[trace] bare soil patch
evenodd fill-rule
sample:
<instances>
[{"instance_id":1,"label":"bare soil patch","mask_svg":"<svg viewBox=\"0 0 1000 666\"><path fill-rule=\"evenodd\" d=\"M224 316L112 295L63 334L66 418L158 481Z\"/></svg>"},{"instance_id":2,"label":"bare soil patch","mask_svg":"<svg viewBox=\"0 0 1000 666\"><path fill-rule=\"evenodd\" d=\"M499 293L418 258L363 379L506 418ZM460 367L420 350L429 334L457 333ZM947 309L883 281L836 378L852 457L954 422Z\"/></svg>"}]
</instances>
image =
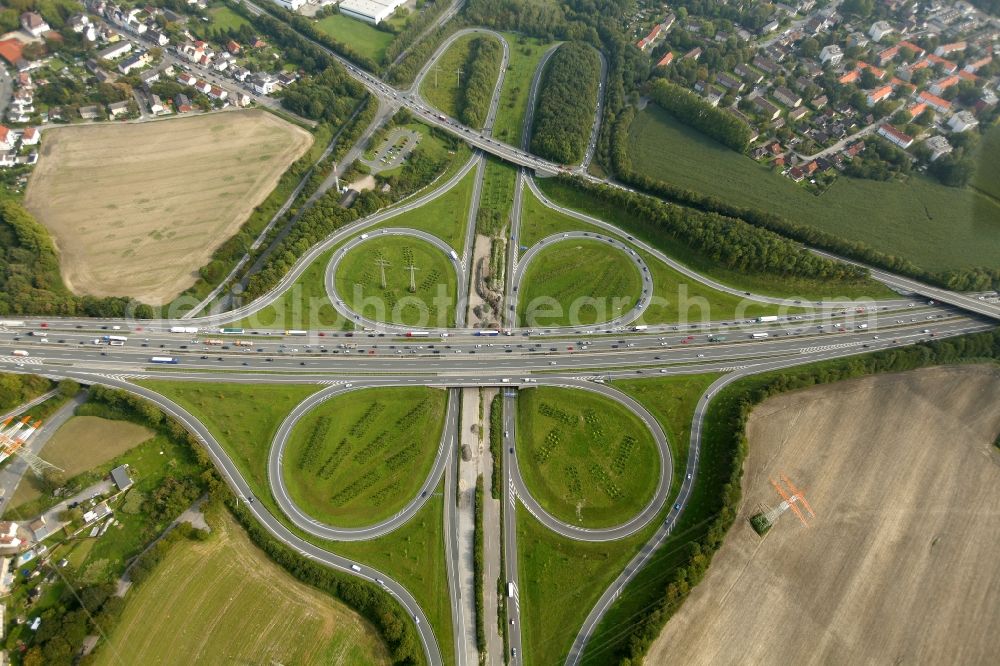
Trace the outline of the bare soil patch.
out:
<instances>
[{"instance_id":1,"label":"bare soil patch","mask_svg":"<svg viewBox=\"0 0 1000 666\"><path fill-rule=\"evenodd\" d=\"M155 435L154 431L140 425L124 421L112 420L91 416L75 416L62 425L41 450L41 457L64 470L66 479L104 464ZM17 506L41 496L36 477L29 473L22 479L12 499L11 506Z\"/></svg>"},{"instance_id":2,"label":"bare soil patch","mask_svg":"<svg viewBox=\"0 0 1000 666\"><path fill-rule=\"evenodd\" d=\"M704 579L654 644L645 663L724 664L992 664L1000 650L997 592L1000 577L995 558L1000 549L1000 453L993 444L1000 427L1000 370L995 366L962 366L867 378L770 398L753 412L748 428L749 448L743 484L745 498L738 519ZM788 510L762 541L747 522L762 502L774 508L781 501L768 479L778 480L784 473L802 490L816 515L806 527Z\"/></svg>"},{"instance_id":3,"label":"bare soil patch","mask_svg":"<svg viewBox=\"0 0 1000 666\"><path fill-rule=\"evenodd\" d=\"M98 296L131 296L156 306L167 302L193 283L215 249L236 233L253 209L265 199L289 165L306 151L313 140L309 133L264 111L226 112L152 122L124 124L108 123L46 130L39 162L29 181L24 204L53 235L59 251L63 279L74 293Z\"/></svg>"}]
</instances>

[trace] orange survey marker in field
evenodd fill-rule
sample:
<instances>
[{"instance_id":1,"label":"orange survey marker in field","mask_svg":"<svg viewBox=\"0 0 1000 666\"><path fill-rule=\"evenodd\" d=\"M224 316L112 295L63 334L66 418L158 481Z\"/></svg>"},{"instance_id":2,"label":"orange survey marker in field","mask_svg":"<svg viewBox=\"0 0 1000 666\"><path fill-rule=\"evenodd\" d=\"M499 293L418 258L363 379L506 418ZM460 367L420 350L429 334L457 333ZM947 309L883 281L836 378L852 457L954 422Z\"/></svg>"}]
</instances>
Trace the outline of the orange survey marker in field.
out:
<instances>
[{"instance_id":1,"label":"orange survey marker in field","mask_svg":"<svg viewBox=\"0 0 1000 666\"><path fill-rule=\"evenodd\" d=\"M778 493L783 498L783 504L792 510L803 524L804 526L809 527L808 523L802 513L795 504L801 497L797 494L789 495L787 491L780 485L772 479L769 479L772 485Z\"/></svg>"},{"instance_id":2,"label":"orange survey marker in field","mask_svg":"<svg viewBox=\"0 0 1000 666\"><path fill-rule=\"evenodd\" d=\"M782 474L781 478L792 492L796 496L797 496L812 518L816 516L806 499L803 492L796 487L786 475Z\"/></svg>"}]
</instances>

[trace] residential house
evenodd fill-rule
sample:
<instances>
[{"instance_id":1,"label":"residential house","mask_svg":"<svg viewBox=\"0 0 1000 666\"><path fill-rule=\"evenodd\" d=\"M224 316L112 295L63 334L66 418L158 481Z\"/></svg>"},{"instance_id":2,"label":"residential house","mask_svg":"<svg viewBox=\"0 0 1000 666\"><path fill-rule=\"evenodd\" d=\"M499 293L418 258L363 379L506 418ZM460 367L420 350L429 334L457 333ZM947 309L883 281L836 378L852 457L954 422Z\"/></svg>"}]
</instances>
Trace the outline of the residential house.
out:
<instances>
[{"instance_id":1,"label":"residential house","mask_svg":"<svg viewBox=\"0 0 1000 666\"><path fill-rule=\"evenodd\" d=\"M207 93L206 93L210 98L222 101L226 100L228 96L228 92L220 87L218 86L212 85Z\"/></svg>"},{"instance_id":2,"label":"residential house","mask_svg":"<svg viewBox=\"0 0 1000 666\"><path fill-rule=\"evenodd\" d=\"M847 146L844 151L845 154L852 158L856 156L865 150L865 145L863 141L858 141L854 143Z\"/></svg>"},{"instance_id":3,"label":"residential house","mask_svg":"<svg viewBox=\"0 0 1000 666\"><path fill-rule=\"evenodd\" d=\"M114 60L123 56L131 51L133 46L131 42L127 40L122 40L98 52L97 57L102 60Z\"/></svg>"},{"instance_id":4,"label":"residential house","mask_svg":"<svg viewBox=\"0 0 1000 666\"><path fill-rule=\"evenodd\" d=\"M907 111L910 115L912 119L914 119L921 115L927 107L927 103L919 102L911 105L907 108Z\"/></svg>"},{"instance_id":5,"label":"residential house","mask_svg":"<svg viewBox=\"0 0 1000 666\"><path fill-rule=\"evenodd\" d=\"M277 85L275 80L268 74L257 73L250 78L250 85L257 94L264 95L271 94L275 90Z\"/></svg>"},{"instance_id":6,"label":"residential house","mask_svg":"<svg viewBox=\"0 0 1000 666\"><path fill-rule=\"evenodd\" d=\"M78 110L79 114L83 119L88 120L93 120L99 118L99 111L97 105L91 105L87 106L81 107Z\"/></svg>"},{"instance_id":7,"label":"residential house","mask_svg":"<svg viewBox=\"0 0 1000 666\"><path fill-rule=\"evenodd\" d=\"M912 52L916 58L921 58L926 55L926 51L921 47L911 42L907 41L901 41L895 46L901 50L905 48Z\"/></svg>"},{"instance_id":8,"label":"residential house","mask_svg":"<svg viewBox=\"0 0 1000 666\"><path fill-rule=\"evenodd\" d=\"M825 107L829 101L827 95L823 94L811 100L810 104L815 110L819 110Z\"/></svg>"},{"instance_id":9,"label":"residential house","mask_svg":"<svg viewBox=\"0 0 1000 666\"><path fill-rule=\"evenodd\" d=\"M764 79L763 75L759 72L742 63L735 65L734 72L740 77L747 81L752 85L757 85Z\"/></svg>"},{"instance_id":10,"label":"residential house","mask_svg":"<svg viewBox=\"0 0 1000 666\"><path fill-rule=\"evenodd\" d=\"M178 47L178 54L185 59L193 63L203 64L207 64L211 59L214 54L208 44L202 41L196 41L183 44Z\"/></svg>"},{"instance_id":11,"label":"residential house","mask_svg":"<svg viewBox=\"0 0 1000 666\"><path fill-rule=\"evenodd\" d=\"M762 26L759 32L760 35L765 35L775 31L779 28L780 24L779 20L772 20Z\"/></svg>"},{"instance_id":12,"label":"residential house","mask_svg":"<svg viewBox=\"0 0 1000 666\"><path fill-rule=\"evenodd\" d=\"M885 70L875 66L869 64L863 61L858 61L858 67L863 70L867 70L879 80L884 80L887 74Z\"/></svg>"},{"instance_id":13,"label":"residential house","mask_svg":"<svg viewBox=\"0 0 1000 666\"><path fill-rule=\"evenodd\" d=\"M948 122L948 126L955 132L959 133L964 132L975 127L979 124L977 119L968 111L959 111L952 116Z\"/></svg>"},{"instance_id":14,"label":"residential house","mask_svg":"<svg viewBox=\"0 0 1000 666\"><path fill-rule=\"evenodd\" d=\"M192 104L189 98L184 94L177 94L174 101L178 113L186 113L193 110Z\"/></svg>"},{"instance_id":15,"label":"residential house","mask_svg":"<svg viewBox=\"0 0 1000 666\"><path fill-rule=\"evenodd\" d=\"M682 59L692 59L697 61L700 57L702 53L701 47L696 47L685 53Z\"/></svg>"},{"instance_id":16,"label":"residential house","mask_svg":"<svg viewBox=\"0 0 1000 666\"><path fill-rule=\"evenodd\" d=\"M795 108L802 104L802 99L800 95L783 86L777 86L771 95L778 101L788 107Z\"/></svg>"},{"instance_id":17,"label":"residential house","mask_svg":"<svg viewBox=\"0 0 1000 666\"><path fill-rule=\"evenodd\" d=\"M235 95L235 102L238 107L245 107L250 105L253 100L250 96L245 93L241 92L237 92Z\"/></svg>"},{"instance_id":18,"label":"residential house","mask_svg":"<svg viewBox=\"0 0 1000 666\"><path fill-rule=\"evenodd\" d=\"M283 73L278 74L276 79L278 84L283 87L287 87L293 83L298 79L298 75L295 73L281 72Z\"/></svg>"},{"instance_id":19,"label":"residential house","mask_svg":"<svg viewBox=\"0 0 1000 666\"><path fill-rule=\"evenodd\" d=\"M768 74L773 75L778 71L779 67L776 62L766 57L757 54L753 60L752 65Z\"/></svg>"},{"instance_id":20,"label":"residential house","mask_svg":"<svg viewBox=\"0 0 1000 666\"><path fill-rule=\"evenodd\" d=\"M119 491L125 491L133 485L133 482L130 476L128 466L126 465L121 465L111 470L111 479Z\"/></svg>"},{"instance_id":21,"label":"residential house","mask_svg":"<svg viewBox=\"0 0 1000 666\"><path fill-rule=\"evenodd\" d=\"M154 69L150 69L140 73L139 77L143 84L147 87L160 80L161 76L160 70Z\"/></svg>"},{"instance_id":22,"label":"residential house","mask_svg":"<svg viewBox=\"0 0 1000 666\"><path fill-rule=\"evenodd\" d=\"M0 150L4 151L13 149L16 143L17 137L15 132L5 126L0 125Z\"/></svg>"},{"instance_id":23,"label":"residential house","mask_svg":"<svg viewBox=\"0 0 1000 666\"><path fill-rule=\"evenodd\" d=\"M846 43L849 48L857 47L858 48L865 48L869 43L869 38L861 32L854 32L849 35Z\"/></svg>"},{"instance_id":24,"label":"residential house","mask_svg":"<svg viewBox=\"0 0 1000 666\"><path fill-rule=\"evenodd\" d=\"M805 177L805 172L800 168L796 166L791 168L788 173L789 177L795 182L801 182Z\"/></svg>"},{"instance_id":25,"label":"residential house","mask_svg":"<svg viewBox=\"0 0 1000 666\"><path fill-rule=\"evenodd\" d=\"M118 65L118 69L122 74L127 75L132 71L144 67L152 61L152 57L148 52L144 51L132 55L121 61Z\"/></svg>"},{"instance_id":26,"label":"residential house","mask_svg":"<svg viewBox=\"0 0 1000 666\"><path fill-rule=\"evenodd\" d=\"M129 105L127 101L122 101L116 102L107 105L109 117L113 119L117 118L121 115L127 114Z\"/></svg>"},{"instance_id":27,"label":"residential house","mask_svg":"<svg viewBox=\"0 0 1000 666\"><path fill-rule=\"evenodd\" d=\"M950 75L938 80L930 85L928 89L933 95L941 95L944 91L960 82L961 78L956 75Z\"/></svg>"},{"instance_id":28,"label":"residential house","mask_svg":"<svg viewBox=\"0 0 1000 666\"><path fill-rule=\"evenodd\" d=\"M934 54L929 54L926 58L931 64L940 66L946 74L954 74L958 68L956 64Z\"/></svg>"},{"instance_id":29,"label":"residential house","mask_svg":"<svg viewBox=\"0 0 1000 666\"><path fill-rule=\"evenodd\" d=\"M40 14L32 11L21 13L20 22L22 29L33 37L37 38L41 37L44 33L49 32L51 28Z\"/></svg>"},{"instance_id":30,"label":"residential house","mask_svg":"<svg viewBox=\"0 0 1000 666\"><path fill-rule=\"evenodd\" d=\"M927 91L923 91L918 96L917 101L923 103L937 111L943 113L950 111L951 107L951 103Z\"/></svg>"},{"instance_id":31,"label":"residential house","mask_svg":"<svg viewBox=\"0 0 1000 666\"><path fill-rule=\"evenodd\" d=\"M196 77L189 73L183 72L176 78L181 85L194 87L198 81L197 77Z\"/></svg>"},{"instance_id":32,"label":"residential house","mask_svg":"<svg viewBox=\"0 0 1000 666\"><path fill-rule=\"evenodd\" d=\"M944 44L937 47L934 52L934 55L939 56L945 56L955 52L964 51L967 47L967 43L963 40L958 42Z\"/></svg>"},{"instance_id":33,"label":"residential house","mask_svg":"<svg viewBox=\"0 0 1000 666\"><path fill-rule=\"evenodd\" d=\"M914 139L908 135L898 130L890 124L881 124L876 133L902 149L908 148L913 143Z\"/></svg>"},{"instance_id":34,"label":"residential house","mask_svg":"<svg viewBox=\"0 0 1000 666\"><path fill-rule=\"evenodd\" d=\"M843 50L837 45L833 44L824 47L820 52L820 62L826 65L835 66L840 63L843 58Z\"/></svg>"},{"instance_id":35,"label":"residential house","mask_svg":"<svg viewBox=\"0 0 1000 666\"><path fill-rule=\"evenodd\" d=\"M944 155L952 152L953 148L944 136L937 135L928 139L924 142L925 146L931 151L930 160L932 162Z\"/></svg>"},{"instance_id":36,"label":"residential house","mask_svg":"<svg viewBox=\"0 0 1000 666\"><path fill-rule=\"evenodd\" d=\"M194 85L194 87L197 91L207 95L212 89L212 85L204 80L198 79Z\"/></svg>"},{"instance_id":37,"label":"residential house","mask_svg":"<svg viewBox=\"0 0 1000 666\"><path fill-rule=\"evenodd\" d=\"M879 65L885 66L889 62L894 59L901 49L898 45L894 45L883 50L878 53Z\"/></svg>"},{"instance_id":38,"label":"residential house","mask_svg":"<svg viewBox=\"0 0 1000 666\"><path fill-rule=\"evenodd\" d=\"M886 85L871 91L866 96L866 101L869 106L873 106L879 102L887 98L892 94L893 90L892 86Z\"/></svg>"},{"instance_id":39,"label":"residential house","mask_svg":"<svg viewBox=\"0 0 1000 666\"><path fill-rule=\"evenodd\" d=\"M879 42L887 35L894 32L894 28L886 21L877 21L871 25L868 35L875 41Z\"/></svg>"},{"instance_id":40,"label":"residential house","mask_svg":"<svg viewBox=\"0 0 1000 666\"><path fill-rule=\"evenodd\" d=\"M856 69L847 72L842 75L838 80L839 83L844 85L856 82L860 77L860 70Z\"/></svg>"},{"instance_id":41,"label":"residential house","mask_svg":"<svg viewBox=\"0 0 1000 666\"><path fill-rule=\"evenodd\" d=\"M762 115L769 120L773 121L779 117L781 112L778 108L761 96L753 98L753 103L759 110Z\"/></svg>"},{"instance_id":42,"label":"residential house","mask_svg":"<svg viewBox=\"0 0 1000 666\"><path fill-rule=\"evenodd\" d=\"M716 76L716 81L721 85L727 89L739 93L744 87L743 83L738 79L720 71Z\"/></svg>"},{"instance_id":43,"label":"residential house","mask_svg":"<svg viewBox=\"0 0 1000 666\"><path fill-rule=\"evenodd\" d=\"M674 54L668 50L664 55L655 65L659 67L664 67L668 65L672 62L674 58Z\"/></svg>"},{"instance_id":44,"label":"residential house","mask_svg":"<svg viewBox=\"0 0 1000 666\"><path fill-rule=\"evenodd\" d=\"M723 98L723 94L719 90L710 87L706 90L704 95L707 102L713 107L717 107Z\"/></svg>"},{"instance_id":45,"label":"residential house","mask_svg":"<svg viewBox=\"0 0 1000 666\"><path fill-rule=\"evenodd\" d=\"M991 63L993 58L990 54L984 57L966 64L963 69L967 72L973 73L977 71L982 67L987 65Z\"/></svg>"},{"instance_id":46,"label":"residential house","mask_svg":"<svg viewBox=\"0 0 1000 666\"><path fill-rule=\"evenodd\" d=\"M146 38L150 40L158 46L162 47L167 46L170 42L169 36L158 30L149 30L146 35Z\"/></svg>"},{"instance_id":47,"label":"residential house","mask_svg":"<svg viewBox=\"0 0 1000 666\"><path fill-rule=\"evenodd\" d=\"M789 120L793 121L797 121L809 113L808 109L804 106L800 106L792 110L788 115Z\"/></svg>"}]
</instances>

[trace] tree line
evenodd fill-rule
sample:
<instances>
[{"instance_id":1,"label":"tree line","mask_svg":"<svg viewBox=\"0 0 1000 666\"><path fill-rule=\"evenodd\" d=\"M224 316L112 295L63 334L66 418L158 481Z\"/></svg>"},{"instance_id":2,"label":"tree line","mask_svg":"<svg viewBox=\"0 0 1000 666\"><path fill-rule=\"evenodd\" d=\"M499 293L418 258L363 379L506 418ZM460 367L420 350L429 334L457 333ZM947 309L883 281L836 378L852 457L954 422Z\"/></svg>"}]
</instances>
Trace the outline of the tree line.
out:
<instances>
[{"instance_id":1,"label":"tree line","mask_svg":"<svg viewBox=\"0 0 1000 666\"><path fill-rule=\"evenodd\" d=\"M301 79L293 83L284 90L281 96L281 102L283 107L301 116L333 125L340 125L347 119L361 100L366 96L366 92L361 85L346 75L340 67L329 67L312 77Z\"/></svg>"},{"instance_id":2,"label":"tree line","mask_svg":"<svg viewBox=\"0 0 1000 666\"><path fill-rule=\"evenodd\" d=\"M308 210L302 214L290 232L270 255L262 270L249 278L244 294L247 299L254 299L270 291L301 257L313 246L344 225L372 214L429 184L445 166L448 157L433 158L418 145L411 154L404 169L388 177L375 176L377 181L389 185L389 191L384 193L378 188L361 192L350 208L340 206L340 193L331 188ZM344 132L331 159L338 160L350 147L374 116L376 105L368 104L367 113L360 114ZM455 139L437 130L430 130L452 148L458 143ZM408 116L402 116L395 121L404 122Z\"/></svg>"},{"instance_id":3,"label":"tree line","mask_svg":"<svg viewBox=\"0 0 1000 666\"><path fill-rule=\"evenodd\" d=\"M385 53L385 61L391 64L410 47L417 43L423 33L451 4L446 0L436 0L429 7L425 5L423 10L411 15L405 27L400 31L396 37L387 47Z\"/></svg>"},{"instance_id":4,"label":"tree line","mask_svg":"<svg viewBox=\"0 0 1000 666\"><path fill-rule=\"evenodd\" d=\"M156 311L152 307L124 297L106 297L78 296L71 293L62 281L56 249L46 229L18 202L12 199L0 200L0 314L22 315L26 314L67 316L84 315L93 317L114 318L129 316L140 318L152 318Z\"/></svg>"},{"instance_id":5,"label":"tree line","mask_svg":"<svg viewBox=\"0 0 1000 666\"><path fill-rule=\"evenodd\" d=\"M465 65L467 76L465 85L460 94L458 113L458 118L463 124L477 129L484 126L497 78L497 68L502 58L502 47L495 38L484 36L474 39L471 44Z\"/></svg>"},{"instance_id":6,"label":"tree line","mask_svg":"<svg viewBox=\"0 0 1000 666\"><path fill-rule=\"evenodd\" d=\"M650 92L651 99L682 122L738 152L745 151L751 140L752 134L749 126L731 113L723 109L714 107L695 94L681 87L662 79L652 84Z\"/></svg>"},{"instance_id":7,"label":"tree line","mask_svg":"<svg viewBox=\"0 0 1000 666\"><path fill-rule=\"evenodd\" d=\"M687 544L684 560L653 558L653 566L660 565L661 570L651 569L645 574L666 582L655 603L646 607L615 637L608 663L630 666L641 663L653 641L658 637L666 623L681 607L694 587L702 580L716 552L739 512L743 461L747 451L746 424L753 408L768 398L784 392L870 375L905 371L930 366L982 360L1000 360L1000 328L992 331L875 352L856 357L818 363L769 373L738 381L723 390L709 408L702 448L703 460L715 460L716 464L702 464L705 470L716 469L716 473L699 478L711 485L706 495L707 506L700 507L703 514L714 517L702 528L700 536Z\"/></svg>"},{"instance_id":8,"label":"tree line","mask_svg":"<svg viewBox=\"0 0 1000 666\"><path fill-rule=\"evenodd\" d=\"M617 222L620 226L638 233L664 234L733 271L823 280L860 281L867 275L864 269L823 258L805 250L801 245L773 232L724 215L671 205L652 197L611 186L594 184L568 176L559 176L559 182L586 194L610 207L626 213L627 217Z\"/></svg>"},{"instance_id":9,"label":"tree line","mask_svg":"<svg viewBox=\"0 0 1000 666\"><path fill-rule=\"evenodd\" d=\"M619 181L645 193L683 205L741 220L753 226L774 232L790 239L829 251L898 273L959 291L1000 289L1000 267L979 267L935 273L922 269L907 259L879 251L862 242L849 240L807 225L794 222L775 214L747 207L736 206L716 197L691 190L634 172L628 150L628 131L635 114L635 107L629 106L617 117L611 140L610 165Z\"/></svg>"},{"instance_id":10,"label":"tree line","mask_svg":"<svg viewBox=\"0 0 1000 666\"><path fill-rule=\"evenodd\" d=\"M568 164L579 162L584 157L594 120L595 104L600 76L600 61L596 52L589 46L580 42L569 42L560 46L552 56L544 74L534 117L531 141L531 151L540 156L559 163Z\"/></svg>"},{"instance_id":11,"label":"tree line","mask_svg":"<svg viewBox=\"0 0 1000 666\"><path fill-rule=\"evenodd\" d=\"M0 373L0 409L5 411L18 406L52 389L52 382L42 377L34 375L28 375Z\"/></svg>"}]
</instances>

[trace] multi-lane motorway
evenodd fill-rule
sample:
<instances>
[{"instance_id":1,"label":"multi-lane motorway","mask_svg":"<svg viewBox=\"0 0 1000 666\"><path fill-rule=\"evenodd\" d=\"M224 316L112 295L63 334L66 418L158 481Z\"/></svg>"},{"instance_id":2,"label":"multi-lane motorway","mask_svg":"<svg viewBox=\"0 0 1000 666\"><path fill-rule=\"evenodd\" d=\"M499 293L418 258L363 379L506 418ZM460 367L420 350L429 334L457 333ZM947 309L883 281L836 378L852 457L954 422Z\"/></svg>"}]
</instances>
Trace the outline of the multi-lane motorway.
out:
<instances>
[{"instance_id":1,"label":"multi-lane motorway","mask_svg":"<svg viewBox=\"0 0 1000 666\"><path fill-rule=\"evenodd\" d=\"M663 516L656 532L594 605L566 660L575 665L607 609L667 536L686 505L699 467L702 421L712 397L726 384L754 373L989 329L1000 319L1000 306L988 300L938 289L879 270L871 275L900 292L900 298L882 301L808 302L745 293L701 275L606 222L553 204L538 190L527 169L540 173L571 171L596 182L584 171L594 151L601 113L599 108L584 164L569 170L491 138L501 84L498 80L484 129L473 130L431 108L419 96L419 83L451 42L440 48L410 89L401 92L338 57L352 75L387 104L403 106L428 123L459 136L479 150L468 163L421 194L343 228L305 253L272 293L231 312L183 320L101 321L83 318L39 319L0 323L0 370L35 373L122 388L152 401L195 434L234 491L266 530L306 557L373 582L391 593L414 619L429 664L442 664L441 649L429 620L408 590L384 573L329 552L304 539L355 540L375 538L401 526L418 511L454 461L458 407L453 390L432 469L415 496L397 514L377 524L349 529L322 523L301 510L289 495L283 473L283 455L297 421L322 402L364 388L413 385L446 388L497 386L503 390L503 542L508 590L506 627L511 659L518 661L523 652L520 611L524 600L518 574L516 511L518 501L550 529L570 539L597 541L622 538ZM616 527L594 530L569 525L548 514L532 497L519 472L515 426L517 391L545 384L597 392L633 411L650 431L659 453L661 473L653 499L641 512ZM473 168L480 187L485 152L520 165L515 187L506 282L505 318L509 335L465 327L474 219L470 212L463 255L429 233L398 227L373 229L448 192ZM384 234L421 237L447 256L457 275L454 326L430 325L417 330L353 312L336 288L336 268L348 252ZM284 518L265 510L228 454L205 426L178 405L133 381L144 378L260 384L309 383L325 385L291 411L270 443L268 474L270 489ZM605 324L560 327L517 321L517 298L527 267L543 248L589 238L627 254L642 277L643 293L630 311ZM687 465L678 496L669 496L672 468L669 443L659 423L641 405L607 384L610 379L725 372L703 395L694 413ZM636 325L655 290L647 261L660 261L704 287L785 309L775 322L737 317ZM278 302L318 257L336 247L324 276L328 298L352 331L311 328L299 336L259 327L224 336L219 330ZM525 186L544 204L589 225L588 230L556 234L519 253L520 203ZM129 338L123 347L94 344L95 337L114 334ZM541 76L536 71L524 124L528 128ZM448 540L455 534L454 511L444 512ZM168 366L150 364L154 355L177 360ZM171 333L175 325L194 327L198 332ZM501 73L506 69L508 46L498 34L504 47Z\"/></svg>"}]
</instances>

